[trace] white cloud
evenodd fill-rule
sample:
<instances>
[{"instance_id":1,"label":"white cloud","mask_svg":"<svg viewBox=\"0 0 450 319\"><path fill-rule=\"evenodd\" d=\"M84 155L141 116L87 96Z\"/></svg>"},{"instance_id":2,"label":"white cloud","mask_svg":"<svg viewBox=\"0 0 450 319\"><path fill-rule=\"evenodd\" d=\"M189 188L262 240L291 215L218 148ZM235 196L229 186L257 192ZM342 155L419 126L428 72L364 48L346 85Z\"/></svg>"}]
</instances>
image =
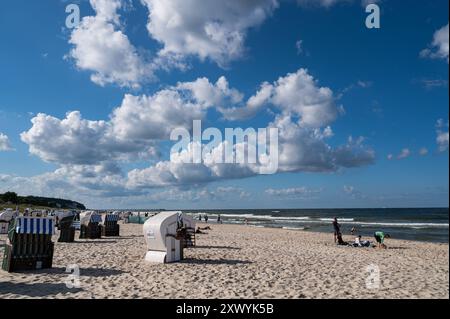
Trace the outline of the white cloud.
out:
<instances>
[{"instance_id":1,"label":"white cloud","mask_svg":"<svg viewBox=\"0 0 450 319\"><path fill-rule=\"evenodd\" d=\"M349 138L348 142L342 146L334 148L325 143L325 139L332 135L331 129L327 127L323 130L306 128L297 123L292 122L290 117L286 116L278 118L268 126L279 128L279 172L333 172L343 168L356 167L373 164L375 156L373 150L364 146L362 137L356 140ZM135 169L128 173L128 182L127 187L131 189L197 184L202 184L220 180L233 179L239 179L254 176L259 173L261 158L258 159L256 164L218 164L224 153L226 141L211 151L211 155L204 160L202 164L188 164L186 160L192 158L193 144L191 143L187 149L180 152L171 154L171 161L163 161L144 169Z\"/></svg>"},{"instance_id":2,"label":"white cloud","mask_svg":"<svg viewBox=\"0 0 450 319\"><path fill-rule=\"evenodd\" d=\"M232 61L242 57L246 52L245 43L248 32L263 23L279 6L278 0L257 0L245 1L223 0L140 0L148 9L149 17L147 27L150 37L160 43L163 47L157 52L153 52L153 56L136 48L125 33L119 12L126 7L124 0L89 0L96 15L83 18L79 26L72 31L69 42L73 46L67 57L71 58L79 69L91 72L91 81L102 86L113 84L123 87L140 88L143 83L156 78L155 73L159 70L169 70L173 68L187 69L189 57L196 57L203 61L208 59L225 68ZM324 7L330 7L336 3L349 2L349 0L297 0L303 6L312 4ZM296 45L298 51L302 51L302 42L298 41Z\"/></svg>"},{"instance_id":3,"label":"white cloud","mask_svg":"<svg viewBox=\"0 0 450 319\"><path fill-rule=\"evenodd\" d=\"M406 148L405 148L403 149L402 149L400 153L397 157L397 159L403 159L407 158L411 156L411 152L410 149Z\"/></svg>"},{"instance_id":4,"label":"white cloud","mask_svg":"<svg viewBox=\"0 0 450 319\"><path fill-rule=\"evenodd\" d=\"M247 101L246 105L242 107L219 108L219 109L226 119L233 120L239 120L246 119L255 115L264 105L271 104L277 108L284 114L290 116L299 117L301 126L317 128L329 124L335 120L339 113L339 108L336 104L336 99L332 90L326 87L320 87L314 77L310 75L306 69L301 68L297 72L288 74L280 78L272 84L267 83L263 83L259 91Z\"/></svg>"},{"instance_id":5,"label":"white cloud","mask_svg":"<svg viewBox=\"0 0 450 319\"><path fill-rule=\"evenodd\" d=\"M178 83L176 89L187 93L190 98L194 100L205 108L212 107L220 108L226 105L233 105L242 102L243 94L237 90L229 87L229 84L226 78L222 75L215 84L211 83L207 78L200 78L192 82Z\"/></svg>"},{"instance_id":6,"label":"white cloud","mask_svg":"<svg viewBox=\"0 0 450 319\"><path fill-rule=\"evenodd\" d=\"M312 189L305 187L298 187L294 188L290 188L276 189L270 188L265 190L265 193L270 196L281 199L311 199L317 197L322 191L322 189Z\"/></svg>"},{"instance_id":7,"label":"white cloud","mask_svg":"<svg viewBox=\"0 0 450 319\"><path fill-rule=\"evenodd\" d=\"M436 130L437 136L436 141L438 145L438 148L440 152L444 152L448 150L449 148L449 133L448 128L449 126L448 121L446 124L443 119L439 119L436 126L437 132Z\"/></svg>"},{"instance_id":8,"label":"white cloud","mask_svg":"<svg viewBox=\"0 0 450 319\"><path fill-rule=\"evenodd\" d=\"M68 56L74 60L76 65L79 69L92 72L91 79L94 83L103 86L107 84L116 84L123 87L140 87L141 83L150 79L153 75L152 66L143 60L137 49L131 44L128 38L121 30L120 18L117 12L122 6L122 0L90 0L91 5L96 12L96 16L88 16L83 18L79 26L73 30L69 42L73 47Z\"/></svg>"},{"instance_id":9,"label":"white cloud","mask_svg":"<svg viewBox=\"0 0 450 319\"><path fill-rule=\"evenodd\" d=\"M202 60L209 59L223 66L230 61L241 57L245 50L245 40L249 29L259 26L278 6L277 0L259 0L245 1L223 0L141 0L149 8L149 21L147 27L151 37L163 44L163 49L159 52L159 56L173 56L177 57L196 56Z\"/></svg>"},{"instance_id":10,"label":"white cloud","mask_svg":"<svg viewBox=\"0 0 450 319\"><path fill-rule=\"evenodd\" d=\"M182 127L187 129L191 127L193 120L203 119L204 115L202 106L188 100L175 90L166 89L158 92L151 96L142 95L142 96L125 95L124 99L121 106L113 111L111 119L111 124L113 129L114 135L121 139L145 141L152 140L168 140L170 136L170 132L177 127Z\"/></svg>"},{"instance_id":11,"label":"white cloud","mask_svg":"<svg viewBox=\"0 0 450 319\"><path fill-rule=\"evenodd\" d=\"M421 57L426 57L436 59L445 59L449 62L449 23L447 25L436 31L433 37L433 40L429 48L425 49L420 53Z\"/></svg>"},{"instance_id":12,"label":"white cloud","mask_svg":"<svg viewBox=\"0 0 450 319\"><path fill-rule=\"evenodd\" d=\"M217 158L223 155L227 142L218 145L207 157L203 164L184 164L183 158L190 158L193 149L191 143L188 149L171 155L172 161L160 160L146 168L133 169L122 176L120 164L124 162L140 163L148 159L156 160L160 152L158 143L169 140L170 131L179 127L190 129L194 119L203 119L210 108L224 112L223 105L246 105L235 110L257 110L268 101L280 110L267 128L279 128L279 172L332 172L345 168L356 167L373 164L375 157L374 151L365 146L363 138L349 138L344 145L332 147L326 141L335 134L328 124L335 120L339 111L331 89L319 87L316 80L303 68L296 72L281 78L273 84L263 83L258 91L244 103L244 95L230 86L223 76L214 84L204 77L191 82L182 82L172 87L164 88L152 95L125 95L121 105L112 111L109 120L86 121L78 111L67 113L66 118L60 119L44 114L39 114L32 119L32 127L21 135L22 141L29 145L29 151L45 161L59 164L60 168L50 176L52 181L65 174L84 188L103 189L112 194L123 192L140 192L145 189L161 187L200 184L227 179L238 179L257 175L261 167L261 158L254 164L218 164ZM234 152L246 146L246 142L234 147Z\"/></svg>"},{"instance_id":13,"label":"white cloud","mask_svg":"<svg viewBox=\"0 0 450 319\"><path fill-rule=\"evenodd\" d=\"M21 138L24 143L28 144L30 153L39 157L45 161L59 164L86 165L97 165L112 160L125 160L129 157L136 158L145 158L154 154L155 150L151 141L145 141L143 142L117 137L114 133L111 123L106 121L91 121L83 119L79 111L75 111L67 113L66 118L62 120L42 113L39 114L31 120L33 125L29 130L21 134Z\"/></svg>"},{"instance_id":14,"label":"white cloud","mask_svg":"<svg viewBox=\"0 0 450 319\"><path fill-rule=\"evenodd\" d=\"M274 93L272 99L272 103L279 108L286 114L300 117L300 121L302 125L310 127L321 127L332 122L337 118L338 112L332 90L326 87L318 87L317 82L308 72L306 69L299 69L296 73L292 73L278 79L274 86Z\"/></svg>"},{"instance_id":15,"label":"white cloud","mask_svg":"<svg viewBox=\"0 0 450 319\"><path fill-rule=\"evenodd\" d=\"M10 144L10 142L8 136L2 133L0 133L0 151L12 151L13 149Z\"/></svg>"},{"instance_id":16,"label":"white cloud","mask_svg":"<svg viewBox=\"0 0 450 319\"><path fill-rule=\"evenodd\" d=\"M233 106L219 107L218 110L223 116L226 119L231 121L242 120L246 120L254 117L257 113L261 111L263 107L268 104L273 93L273 86L265 81L260 87L258 91L251 97L248 100L244 106Z\"/></svg>"},{"instance_id":17,"label":"white cloud","mask_svg":"<svg viewBox=\"0 0 450 319\"><path fill-rule=\"evenodd\" d=\"M327 144L325 140L332 136L332 130L328 127L322 130L316 129L304 128L301 124L293 122L289 116L280 116L269 126L279 128L279 165L280 171L291 172L328 172L335 171L343 167L346 168L363 166L372 164L375 159L375 154L373 150L364 146L364 139L360 138L354 139L350 137L345 145L334 148Z\"/></svg>"}]
</instances>

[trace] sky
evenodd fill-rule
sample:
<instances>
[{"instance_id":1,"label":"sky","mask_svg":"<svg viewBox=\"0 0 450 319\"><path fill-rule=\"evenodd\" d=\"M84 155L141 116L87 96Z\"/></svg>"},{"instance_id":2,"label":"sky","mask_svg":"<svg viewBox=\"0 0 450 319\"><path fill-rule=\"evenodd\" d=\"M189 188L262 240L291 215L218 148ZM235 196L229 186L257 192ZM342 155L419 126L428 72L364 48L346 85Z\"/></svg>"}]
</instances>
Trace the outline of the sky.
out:
<instances>
[{"instance_id":1,"label":"sky","mask_svg":"<svg viewBox=\"0 0 450 319\"><path fill-rule=\"evenodd\" d=\"M79 201L91 208L157 208L176 209L427 207L449 207L448 65L449 61L448 1L346 0L102 0L4 1L0 7L0 192L14 191L20 194L66 198ZM260 174L260 157L256 164L185 163L178 160L191 156L194 143L177 154L171 154L173 129L184 128L191 132L194 120L201 120L203 129L213 127L224 133L226 128L276 128L278 132L278 170L273 174ZM380 28L366 28L366 4L375 3L380 7ZM72 11L65 8L75 4L80 13L79 24ZM211 154L221 154L223 142Z\"/></svg>"}]
</instances>

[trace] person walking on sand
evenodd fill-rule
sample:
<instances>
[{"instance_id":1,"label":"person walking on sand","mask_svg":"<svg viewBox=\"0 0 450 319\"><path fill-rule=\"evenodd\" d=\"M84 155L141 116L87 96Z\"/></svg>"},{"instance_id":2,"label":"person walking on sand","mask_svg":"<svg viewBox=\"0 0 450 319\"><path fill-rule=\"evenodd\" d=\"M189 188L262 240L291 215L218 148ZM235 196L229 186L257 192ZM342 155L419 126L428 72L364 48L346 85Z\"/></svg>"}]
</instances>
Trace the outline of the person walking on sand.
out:
<instances>
[{"instance_id":1,"label":"person walking on sand","mask_svg":"<svg viewBox=\"0 0 450 319\"><path fill-rule=\"evenodd\" d=\"M335 217L333 223L332 223L334 230L334 242L336 243L338 241L338 237L341 233L340 228L340 223L339 225L337 217Z\"/></svg>"},{"instance_id":2,"label":"person walking on sand","mask_svg":"<svg viewBox=\"0 0 450 319\"><path fill-rule=\"evenodd\" d=\"M390 238L390 235L385 233L381 231L376 231L374 235L375 238L377 243L377 247L380 249L387 249L387 247L384 243L384 239L386 238Z\"/></svg>"}]
</instances>

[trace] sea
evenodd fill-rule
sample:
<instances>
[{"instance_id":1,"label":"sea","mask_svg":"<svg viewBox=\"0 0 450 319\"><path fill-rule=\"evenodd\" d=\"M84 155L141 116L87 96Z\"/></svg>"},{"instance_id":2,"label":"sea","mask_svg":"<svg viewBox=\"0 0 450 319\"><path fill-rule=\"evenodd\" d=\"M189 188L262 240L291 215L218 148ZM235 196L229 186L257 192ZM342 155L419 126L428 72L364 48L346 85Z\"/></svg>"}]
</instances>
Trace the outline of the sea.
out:
<instances>
[{"instance_id":1,"label":"sea","mask_svg":"<svg viewBox=\"0 0 450 319\"><path fill-rule=\"evenodd\" d=\"M220 215L223 223L228 224L247 224L254 227L282 228L291 230L333 233L332 223L333 218L337 217L344 235L350 235L351 230L354 226L363 237L373 237L374 232L383 231L390 234L392 238L399 239L444 243L449 243L449 208L404 208L398 209L386 208L384 209L268 209L207 210L182 211L197 219L201 216L208 215L208 222L213 224L217 222L217 216Z\"/></svg>"}]
</instances>

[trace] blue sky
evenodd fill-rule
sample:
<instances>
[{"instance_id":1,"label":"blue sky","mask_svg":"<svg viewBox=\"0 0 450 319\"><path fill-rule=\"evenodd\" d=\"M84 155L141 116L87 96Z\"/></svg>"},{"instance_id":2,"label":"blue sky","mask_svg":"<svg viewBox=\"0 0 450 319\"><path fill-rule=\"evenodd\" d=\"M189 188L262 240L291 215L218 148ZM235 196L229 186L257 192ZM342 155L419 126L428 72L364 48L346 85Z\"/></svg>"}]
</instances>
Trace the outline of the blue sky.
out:
<instances>
[{"instance_id":1,"label":"blue sky","mask_svg":"<svg viewBox=\"0 0 450 319\"><path fill-rule=\"evenodd\" d=\"M158 0L31 1L6 1L0 8L0 91L0 191L14 190L21 194L68 197L96 208L154 207L177 208L260 208L448 206L448 1L442 0L405 2L392 0L377 1L381 11L381 29L367 29L365 8L359 0L328 1L260 0L251 2L211 1L210 6L200 5L201 1ZM202 119L205 127L277 127L281 129L280 172L273 175L260 175L236 168L225 170L207 166L195 168L170 164L168 133L173 127L193 124L191 119ZM249 107L248 98L257 95L265 81L271 93L251 116L229 119ZM75 29L67 29L65 8L70 3L79 4L82 25ZM225 89L216 82L222 77L226 81ZM316 108L308 109L306 103L312 101ZM325 137L327 127L334 133ZM306 115L313 119L306 124Z\"/></svg>"}]
</instances>

